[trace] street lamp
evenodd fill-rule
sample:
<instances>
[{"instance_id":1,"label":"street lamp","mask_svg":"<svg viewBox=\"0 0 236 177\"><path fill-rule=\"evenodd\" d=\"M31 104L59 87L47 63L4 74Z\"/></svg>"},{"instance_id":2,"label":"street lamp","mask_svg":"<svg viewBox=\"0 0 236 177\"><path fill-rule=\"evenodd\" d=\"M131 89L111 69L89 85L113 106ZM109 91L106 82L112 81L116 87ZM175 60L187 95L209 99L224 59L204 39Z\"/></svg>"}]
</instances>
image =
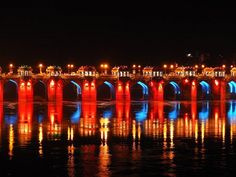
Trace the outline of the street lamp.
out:
<instances>
[{"instance_id":1,"label":"street lamp","mask_svg":"<svg viewBox=\"0 0 236 177\"><path fill-rule=\"evenodd\" d=\"M13 63L9 64L9 74L13 74L13 69L14 65L12 64Z\"/></svg>"},{"instance_id":2,"label":"street lamp","mask_svg":"<svg viewBox=\"0 0 236 177\"><path fill-rule=\"evenodd\" d=\"M101 64L100 67L101 68L103 73L106 75L107 74L107 70L109 67L109 65L107 64Z\"/></svg>"},{"instance_id":3,"label":"street lamp","mask_svg":"<svg viewBox=\"0 0 236 177\"><path fill-rule=\"evenodd\" d=\"M165 74L166 76L166 72L167 64L164 64L163 66Z\"/></svg>"},{"instance_id":4,"label":"street lamp","mask_svg":"<svg viewBox=\"0 0 236 177\"><path fill-rule=\"evenodd\" d=\"M38 65L39 69L39 73L42 74L42 72L43 64L41 63Z\"/></svg>"},{"instance_id":5,"label":"street lamp","mask_svg":"<svg viewBox=\"0 0 236 177\"><path fill-rule=\"evenodd\" d=\"M69 75L74 67L74 65L72 64L68 64L67 66L68 70L68 73Z\"/></svg>"}]
</instances>

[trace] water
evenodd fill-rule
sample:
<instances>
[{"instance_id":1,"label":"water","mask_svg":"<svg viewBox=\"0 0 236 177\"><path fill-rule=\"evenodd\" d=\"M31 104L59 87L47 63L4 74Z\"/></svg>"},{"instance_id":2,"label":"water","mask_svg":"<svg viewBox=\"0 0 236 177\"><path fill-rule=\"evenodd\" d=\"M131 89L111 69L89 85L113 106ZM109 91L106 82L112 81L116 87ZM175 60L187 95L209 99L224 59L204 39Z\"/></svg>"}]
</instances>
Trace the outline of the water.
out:
<instances>
[{"instance_id":1,"label":"water","mask_svg":"<svg viewBox=\"0 0 236 177\"><path fill-rule=\"evenodd\" d=\"M33 176L52 177L99 176L103 177L110 176L232 176L236 171L234 164L236 160L236 102L232 101L224 102L206 102L130 102L123 103L109 102L85 103L86 102L40 103L31 102L23 103L8 103L0 104L0 176Z\"/></svg>"}]
</instances>

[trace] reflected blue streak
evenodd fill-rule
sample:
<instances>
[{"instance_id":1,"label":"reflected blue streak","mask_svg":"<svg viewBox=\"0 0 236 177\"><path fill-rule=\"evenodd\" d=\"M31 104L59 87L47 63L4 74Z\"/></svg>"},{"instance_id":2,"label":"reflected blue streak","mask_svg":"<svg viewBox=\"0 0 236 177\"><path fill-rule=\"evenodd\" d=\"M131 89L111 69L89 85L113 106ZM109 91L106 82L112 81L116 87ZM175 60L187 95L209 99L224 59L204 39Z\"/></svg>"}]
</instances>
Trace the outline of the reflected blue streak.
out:
<instances>
[{"instance_id":1,"label":"reflected blue streak","mask_svg":"<svg viewBox=\"0 0 236 177\"><path fill-rule=\"evenodd\" d=\"M174 106L174 109L172 111L168 113L168 118L171 119L176 119L178 117L180 109L180 103L176 103Z\"/></svg>"},{"instance_id":2,"label":"reflected blue streak","mask_svg":"<svg viewBox=\"0 0 236 177\"><path fill-rule=\"evenodd\" d=\"M79 123L79 120L81 116L81 103L77 103L77 109L71 116L71 123Z\"/></svg>"},{"instance_id":3,"label":"reflected blue streak","mask_svg":"<svg viewBox=\"0 0 236 177\"><path fill-rule=\"evenodd\" d=\"M147 118L148 114L148 103L142 103L142 107L140 111L138 111L135 113L135 117L138 122L142 122L143 121Z\"/></svg>"},{"instance_id":4,"label":"reflected blue streak","mask_svg":"<svg viewBox=\"0 0 236 177\"><path fill-rule=\"evenodd\" d=\"M209 102L205 103L203 103L202 106L202 108L200 112L199 113L199 118L203 120L204 120L208 119L209 115Z\"/></svg>"}]
</instances>

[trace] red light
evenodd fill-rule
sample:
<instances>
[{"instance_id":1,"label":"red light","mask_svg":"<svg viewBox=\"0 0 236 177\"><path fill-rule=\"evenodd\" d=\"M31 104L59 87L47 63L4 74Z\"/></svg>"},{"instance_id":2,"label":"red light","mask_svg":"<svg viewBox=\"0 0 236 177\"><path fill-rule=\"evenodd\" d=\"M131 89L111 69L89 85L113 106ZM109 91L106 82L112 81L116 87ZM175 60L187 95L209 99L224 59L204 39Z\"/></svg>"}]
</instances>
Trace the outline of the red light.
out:
<instances>
[{"instance_id":1,"label":"red light","mask_svg":"<svg viewBox=\"0 0 236 177\"><path fill-rule=\"evenodd\" d=\"M21 87L24 87L25 85L25 83L23 81L21 84Z\"/></svg>"},{"instance_id":2,"label":"red light","mask_svg":"<svg viewBox=\"0 0 236 177\"><path fill-rule=\"evenodd\" d=\"M195 86L195 81L192 81L192 86Z\"/></svg>"},{"instance_id":3,"label":"red light","mask_svg":"<svg viewBox=\"0 0 236 177\"><path fill-rule=\"evenodd\" d=\"M88 87L88 83L85 83L85 87Z\"/></svg>"},{"instance_id":4,"label":"red light","mask_svg":"<svg viewBox=\"0 0 236 177\"><path fill-rule=\"evenodd\" d=\"M93 88L95 86L94 82L92 82L91 85Z\"/></svg>"},{"instance_id":5,"label":"red light","mask_svg":"<svg viewBox=\"0 0 236 177\"><path fill-rule=\"evenodd\" d=\"M30 87L31 85L31 83L29 82L27 82L27 86Z\"/></svg>"},{"instance_id":6,"label":"red light","mask_svg":"<svg viewBox=\"0 0 236 177\"><path fill-rule=\"evenodd\" d=\"M150 82L150 86L153 86L153 82Z\"/></svg>"},{"instance_id":7,"label":"red light","mask_svg":"<svg viewBox=\"0 0 236 177\"><path fill-rule=\"evenodd\" d=\"M187 83L190 81L187 79L185 79L184 82Z\"/></svg>"},{"instance_id":8,"label":"red light","mask_svg":"<svg viewBox=\"0 0 236 177\"><path fill-rule=\"evenodd\" d=\"M217 80L215 80L215 85L218 86L219 85L219 81Z\"/></svg>"}]
</instances>

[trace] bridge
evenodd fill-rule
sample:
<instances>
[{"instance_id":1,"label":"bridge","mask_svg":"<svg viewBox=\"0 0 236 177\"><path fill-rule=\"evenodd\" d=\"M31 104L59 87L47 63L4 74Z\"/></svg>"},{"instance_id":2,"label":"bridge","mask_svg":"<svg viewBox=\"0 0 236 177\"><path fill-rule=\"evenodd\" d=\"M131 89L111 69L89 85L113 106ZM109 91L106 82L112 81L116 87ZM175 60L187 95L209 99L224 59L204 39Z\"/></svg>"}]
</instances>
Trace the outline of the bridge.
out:
<instances>
[{"instance_id":1,"label":"bridge","mask_svg":"<svg viewBox=\"0 0 236 177\"><path fill-rule=\"evenodd\" d=\"M110 101L115 100L119 101L142 100L151 100L155 101L172 100L215 100L236 99L236 69L232 68L230 74L227 74L224 68L205 68L200 71L202 72L197 72L196 68L188 67L178 67L172 72L167 72L161 68L156 69L153 67L146 67L142 68L142 71L134 69L130 70L127 66L114 67L109 74L107 70L99 72L96 71L95 67L89 66L80 67L77 72L67 72L63 73L60 67L52 66L47 67L46 72L33 73L31 67L27 66L22 66L18 68L17 73L10 71L7 73L0 73L0 102L5 101L30 101L34 100L41 101L64 101L62 100L76 101L80 100L87 101L105 100Z\"/></svg>"}]
</instances>

